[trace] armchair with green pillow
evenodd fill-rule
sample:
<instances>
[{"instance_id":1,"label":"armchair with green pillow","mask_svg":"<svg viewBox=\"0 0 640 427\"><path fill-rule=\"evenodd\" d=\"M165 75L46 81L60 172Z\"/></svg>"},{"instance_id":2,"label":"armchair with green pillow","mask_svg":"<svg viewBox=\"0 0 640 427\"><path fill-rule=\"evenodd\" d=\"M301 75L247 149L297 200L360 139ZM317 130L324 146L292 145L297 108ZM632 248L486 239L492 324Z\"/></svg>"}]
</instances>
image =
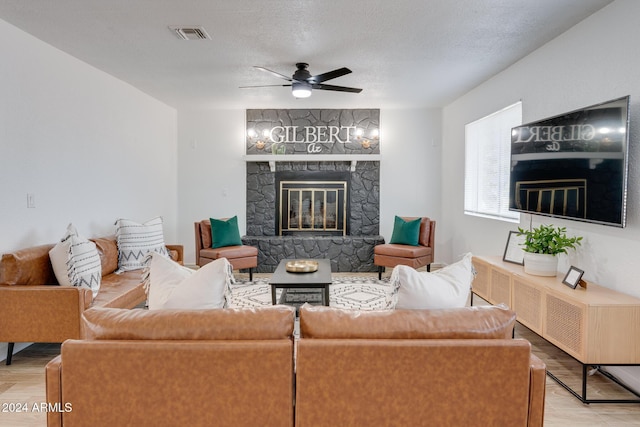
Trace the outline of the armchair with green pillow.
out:
<instances>
[{"instance_id":1,"label":"armchair with green pillow","mask_svg":"<svg viewBox=\"0 0 640 427\"><path fill-rule=\"evenodd\" d=\"M398 265L406 265L416 269L421 267L426 266L427 271L430 271L430 264L434 261L435 245L435 230L436 222L426 217L402 217L396 216L394 222L394 227L391 239L389 243L375 246L374 251L374 265L379 266L379 279L386 267L394 267Z\"/></svg>"},{"instance_id":2,"label":"armchair with green pillow","mask_svg":"<svg viewBox=\"0 0 640 427\"><path fill-rule=\"evenodd\" d=\"M250 278L252 281L253 272L253 268L257 267L258 249L252 246L247 246L242 244L237 221L237 216L230 218L217 219L211 218L194 223L195 233L195 246L196 265L202 266L217 259L226 258L235 270L248 269Z\"/></svg>"}]
</instances>

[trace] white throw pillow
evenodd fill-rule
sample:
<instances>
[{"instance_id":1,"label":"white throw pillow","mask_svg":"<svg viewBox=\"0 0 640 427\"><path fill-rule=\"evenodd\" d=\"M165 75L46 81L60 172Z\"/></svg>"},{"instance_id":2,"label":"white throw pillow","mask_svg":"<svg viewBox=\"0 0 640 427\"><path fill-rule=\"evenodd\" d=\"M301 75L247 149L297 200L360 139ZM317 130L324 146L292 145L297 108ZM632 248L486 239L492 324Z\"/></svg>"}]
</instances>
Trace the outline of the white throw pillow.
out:
<instances>
[{"instance_id":1,"label":"white throw pillow","mask_svg":"<svg viewBox=\"0 0 640 427\"><path fill-rule=\"evenodd\" d=\"M145 281L148 294L148 310L167 309L203 309L224 308L230 293L229 285L233 280L232 266L226 258L221 258L205 265L197 270L184 267L170 259L153 252L148 267L148 275Z\"/></svg>"},{"instance_id":2,"label":"white throw pillow","mask_svg":"<svg viewBox=\"0 0 640 427\"><path fill-rule=\"evenodd\" d=\"M390 281L393 290L388 302L388 308L407 309L438 309L462 307L466 305L470 292L473 277L472 254L468 253L459 261L433 272L419 272L411 267L400 265L395 267L392 273Z\"/></svg>"},{"instance_id":3,"label":"white throw pillow","mask_svg":"<svg viewBox=\"0 0 640 427\"><path fill-rule=\"evenodd\" d=\"M101 282L101 260L95 244L87 239L79 235L75 227L70 223L64 237L49 251L49 255L56 278L61 286L85 287L91 290L94 298L98 294Z\"/></svg>"},{"instance_id":4,"label":"white throw pillow","mask_svg":"<svg viewBox=\"0 0 640 427\"><path fill-rule=\"evenodd\" d=\"M163 230L163 222L161 217L156 217L144 223L138 223L134 221L126 219L118 219L115 224L118 249L118 272L140 269L144 267L144 260L147 254L151 252L156 252L169 257L169 254L164 241Z\"/></svg>"}]
</instances>

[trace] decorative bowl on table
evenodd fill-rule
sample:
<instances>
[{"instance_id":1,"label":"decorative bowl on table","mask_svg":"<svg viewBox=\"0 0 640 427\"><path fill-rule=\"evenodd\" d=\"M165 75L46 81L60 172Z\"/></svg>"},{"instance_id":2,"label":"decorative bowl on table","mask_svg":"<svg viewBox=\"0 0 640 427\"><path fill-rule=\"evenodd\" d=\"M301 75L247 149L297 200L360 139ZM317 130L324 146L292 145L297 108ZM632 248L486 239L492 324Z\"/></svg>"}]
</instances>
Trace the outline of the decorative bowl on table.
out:
<instances>
[{"instance_id":1,"label":"decorative bowl on table","mask_svg":"<svg viewBox=\"0 0 640 427\"><path fill-rule=\"evenodd\" d=\"M293 273L307 273L314 272L318 270L318 262L311 260L293 260L286 263L286 271Z\"/></svg>"}]
</instances>

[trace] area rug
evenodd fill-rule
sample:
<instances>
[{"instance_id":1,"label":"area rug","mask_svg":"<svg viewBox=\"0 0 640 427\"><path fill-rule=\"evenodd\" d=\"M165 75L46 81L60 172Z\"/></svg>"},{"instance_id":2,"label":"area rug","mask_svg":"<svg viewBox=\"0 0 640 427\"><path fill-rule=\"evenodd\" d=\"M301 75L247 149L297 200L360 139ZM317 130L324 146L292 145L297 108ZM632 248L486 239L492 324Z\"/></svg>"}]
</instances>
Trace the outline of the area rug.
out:
<instances>
[{"instance_id":1,"label":"area rug","mask_svg":"<svg viewBox=\"0 0 640 427\"><path fill-rule=\"evenodd\" d=\"M334 307L366 310L385 309L387 305L387 300L392 290L387 277L380 280L376 278L359 276L346 276L333 279L329 294L330 300L330 306ZM252 281L239 281L231 285L231 294L227 305L232 308L257 307L271 304L271 289L268 278L256 278ZM279 302L283 289L276 289L276 297Z\"/></svg>"}]
</instances>

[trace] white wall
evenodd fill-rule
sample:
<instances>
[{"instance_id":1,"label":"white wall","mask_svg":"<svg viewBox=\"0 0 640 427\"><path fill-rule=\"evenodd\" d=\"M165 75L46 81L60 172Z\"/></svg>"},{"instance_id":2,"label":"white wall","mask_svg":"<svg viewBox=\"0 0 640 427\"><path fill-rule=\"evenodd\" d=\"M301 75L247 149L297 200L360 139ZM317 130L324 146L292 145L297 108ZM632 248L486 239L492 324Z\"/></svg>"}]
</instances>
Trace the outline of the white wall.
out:
<instances>
[{"instance_id":1,"label":"white wall","mask_svg":"<svg viewBox=\"0 0 640 427\"><path fill-rule=\"evenodd\" d=\"M380 232L387 242L391 238L394 216L427 216L437 221L436 236L436 262L440 259L439 241L442 216L440 203L441 197L441 109L381 109L381 152L380 173Z\"/></svg>"},{"instance_id":2,"label":"white wall","mask_svg":"<svg viewBox=\"0 0 640 427\"><path fill-rule=\"evenodd\" d=\"M464 172L462 167L464 156L464 125L521 99L523 103L523 121L527 122L561 113L622 96L631 95L631 122L627 227L623 229L522 214L521 226L528 227L531 218L534 225L542 223L568 227L569 234L584 235L584 244L576 253L562 259L559 269L565 272L570 264L585 269L585 279L640 298L640 283L637 279L637 259L640 252L640 173L638 158L640 151L640 81L638 74L640 59L636 54L640 31L637 19L640 14L640 2L632 0L618 0L444 108L443 113L443 169L442 177L443 215L447 221L440 236L446 237L444 248L450 260L460 253L468 251L478 254L502 255L508 231L516 228L515 224L463 215ZM640 370L635 370L633 376L627 379L640 391Z\"/></svg>"},{"instance_id":3,"label":"white wall","mask_svg":"<svg viewBox=\"0 0 640 427\"><path fill-rule=\"evenodd\" d=\"M195 264L195 249L194 222L209 218L219 218L237 216L241 235L244 235L246 228L246 166L244 160L246 119L244 110L180 110L178 114L178 172L179 199L178 206L180 243L184 244L186 264Z\"/></svg>"},{"instance_id":4,"label":"white wall","mask_svg":"<svg viewBox=\"0 0 640 427\"><path fill-rule=\"evenodd\" d=\"M238 215L241 234L245 234L246 169L243 157L246 125L245 110L200 110L196 111L180 110L178 115L179 185L179 241L185 245L185 263L190 264L195 262L195 248L193 222L212 217L225 217ZM407 110L391 110L381 109L381 151L382 157L380 170L381 190L381 233L387 240L391 237L394 215L419 216L426 215L438 220L440 215L440 163L441 115L439 109ZM338 106L334 108L350 108Z\"/></svg>"},{"instance_id":5,"label":"white wall","mask_svg":"<svg viewBox=\"0 0 640 427\"><path fill-rule=\"evenodd\" d=\"M44 43L0 20L0 160L0 253L40 244L53 243L62 237L68 223L72 222L86 238L114 234L114 221L121 217L144 221L160 214L165 220L165 238L169 243L176 240L177 202L176 111L126 84ZM35 208L27 209L27 193L35 194ZM4 357L6 345L0 343L0 357Z\"/></svg>"}]
</instances>

